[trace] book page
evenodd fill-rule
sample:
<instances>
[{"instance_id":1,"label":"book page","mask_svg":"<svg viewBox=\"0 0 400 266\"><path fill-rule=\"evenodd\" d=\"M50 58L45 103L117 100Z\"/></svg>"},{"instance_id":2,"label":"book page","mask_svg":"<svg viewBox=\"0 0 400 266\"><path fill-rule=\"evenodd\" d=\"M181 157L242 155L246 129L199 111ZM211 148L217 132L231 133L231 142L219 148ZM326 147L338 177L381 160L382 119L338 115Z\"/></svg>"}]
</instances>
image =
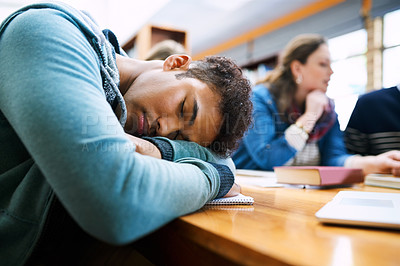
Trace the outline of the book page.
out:
<instances>
[{"instance_id":1,"label":"book page","mask_svg":"<svg viewBox=\"0 0 400 266\"><path fill-rule=\"evenodd\" d=\"M275 173L272 171L263 171L253 170L237 169L236 171L235 182L239 184L240 185L248 185L262 187L283 187L283 184L278 184L277 181Z\"/></svg>"},{"instance_id":2,"label":"book page","mask_svg":"<svg viewBox=\"0 0 400 266\"><path fill-rule=\"evenodd\" d=\"M207 202L205 205L251 205L254 203L254 199L252 197L243 195L244 194L238 194L237 196L220 198Z\"/></svg>"}]
</instances>

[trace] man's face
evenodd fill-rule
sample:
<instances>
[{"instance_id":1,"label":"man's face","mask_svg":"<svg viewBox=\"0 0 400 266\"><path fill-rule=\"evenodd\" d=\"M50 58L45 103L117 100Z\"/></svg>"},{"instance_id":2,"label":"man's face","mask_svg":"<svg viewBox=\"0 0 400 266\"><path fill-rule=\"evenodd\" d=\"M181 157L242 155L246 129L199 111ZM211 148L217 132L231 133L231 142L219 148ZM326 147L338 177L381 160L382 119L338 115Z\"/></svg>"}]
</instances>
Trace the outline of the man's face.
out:
<instances>
[{"instance_id":1,"label":"man's face","mask_svg":"<svg viewBox=\"0 0 400 266\"><path fill-rule=\"evenodd\" d=\"M124 96L127 108L127 121L124 128L126 132L136 136L162 136L170 139L187 140L195 142L203 146L208 146L216 137L220 129L222 118L218 106L220 100L220 96L214 92L204 83L196 79L190 78L185 78L178 80L175 75L182 72L175 70L169 71L157 70L153 70L141 74L133 83Z\"/></svg>"}]
</instances>

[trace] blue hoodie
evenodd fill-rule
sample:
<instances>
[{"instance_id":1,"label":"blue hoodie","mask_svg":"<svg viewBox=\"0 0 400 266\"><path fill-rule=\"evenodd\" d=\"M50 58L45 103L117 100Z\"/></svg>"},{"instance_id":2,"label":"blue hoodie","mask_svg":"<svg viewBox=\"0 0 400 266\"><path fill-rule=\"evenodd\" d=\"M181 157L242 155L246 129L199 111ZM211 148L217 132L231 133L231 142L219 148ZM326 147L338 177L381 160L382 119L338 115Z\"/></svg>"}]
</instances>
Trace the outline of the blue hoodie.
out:
<instances>
[{"instance_id":1,"label":"blue hoodie","mask_svg":"<svg viewBox=\"0 0 400 266\"><path fill-rule=\"evenodd\" d=\"M31 5L12 14L0 27L0 201L0 261L2 265L23 265L32 253L44 230L45 223L51 212L51 207L56 198L80 228L93 237L112 244L124 244L129 243L159 228L177 217L197 210L210 200L225 194L233 182L232 161L219 158L208 150L194 143L157 138L154 142L169 150L170 161L156 159L136 153L135 148L123 131L124 117L119 121L113 111L112 104L116 101L123 105L123 100L118 90L119 77L115 61L115 50L90 18L83 13L61 3Z\"/></svg>"}]
</instances>

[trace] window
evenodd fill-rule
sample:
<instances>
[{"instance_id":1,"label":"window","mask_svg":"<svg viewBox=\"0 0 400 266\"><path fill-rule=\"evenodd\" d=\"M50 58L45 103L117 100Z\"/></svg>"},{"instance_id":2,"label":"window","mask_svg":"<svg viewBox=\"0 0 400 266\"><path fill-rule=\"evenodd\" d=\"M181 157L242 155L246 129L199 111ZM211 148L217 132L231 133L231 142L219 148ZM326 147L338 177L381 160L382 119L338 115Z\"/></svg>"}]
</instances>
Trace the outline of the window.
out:
<instances>
[{"instance_id":1,"label":"window","mask_svg":"<svg viewBox=\"0 0 400 266\"><path fill-rule=\"evenodd\" d=\"M327 95L335 101L335 111L337 112L341 130L345 129L351 114L359 95L365 92L367 81L367 67L366 56L365 54L367 50L367 32L363 29L328 40L329 49L331 54L333 74L328 87Z\"/></svg>"},{"instance_id":2,"label":"window","mask_svg":"<svg viewBox=\"0 0 400 266\"><path fill-rule=\"evenodd\" d=\"M382 71L383 79L383 87L391 87L400 84L400 45L400 36L398 33L398 27L400 24L400 10L397 10L386 14L383 18L383 44L384 48L383 53L383 67Z\"/></svg>"}]
</instances>

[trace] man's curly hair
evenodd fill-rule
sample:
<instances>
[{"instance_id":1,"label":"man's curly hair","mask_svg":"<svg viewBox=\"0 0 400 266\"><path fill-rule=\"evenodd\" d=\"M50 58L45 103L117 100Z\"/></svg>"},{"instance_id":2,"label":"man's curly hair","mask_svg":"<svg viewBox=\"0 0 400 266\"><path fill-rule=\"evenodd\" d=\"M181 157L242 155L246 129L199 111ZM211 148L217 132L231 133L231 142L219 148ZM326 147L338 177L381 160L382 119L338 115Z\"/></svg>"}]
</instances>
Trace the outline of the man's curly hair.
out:
<instances>
[{"instance_id":1,"label":"man's curly hair","mask_svg":"<svg viewBox=\"0 0 400 266\"><path fill-rule=\"evenodd\" d=\"M219 106L223 119L219 133L216 138L208 147L221 156L227 157L237 148L239 141L247 130L252 121L252 110L253 106L251 100L251 86L249 81L243 74L239 66L234 63L231 59L221 56L209 56L201 60L192 62L188 71L176 75L177 79L186 78L194 78L203 82L220 95L221 99Z\"/></svg>"}]
</instances>

